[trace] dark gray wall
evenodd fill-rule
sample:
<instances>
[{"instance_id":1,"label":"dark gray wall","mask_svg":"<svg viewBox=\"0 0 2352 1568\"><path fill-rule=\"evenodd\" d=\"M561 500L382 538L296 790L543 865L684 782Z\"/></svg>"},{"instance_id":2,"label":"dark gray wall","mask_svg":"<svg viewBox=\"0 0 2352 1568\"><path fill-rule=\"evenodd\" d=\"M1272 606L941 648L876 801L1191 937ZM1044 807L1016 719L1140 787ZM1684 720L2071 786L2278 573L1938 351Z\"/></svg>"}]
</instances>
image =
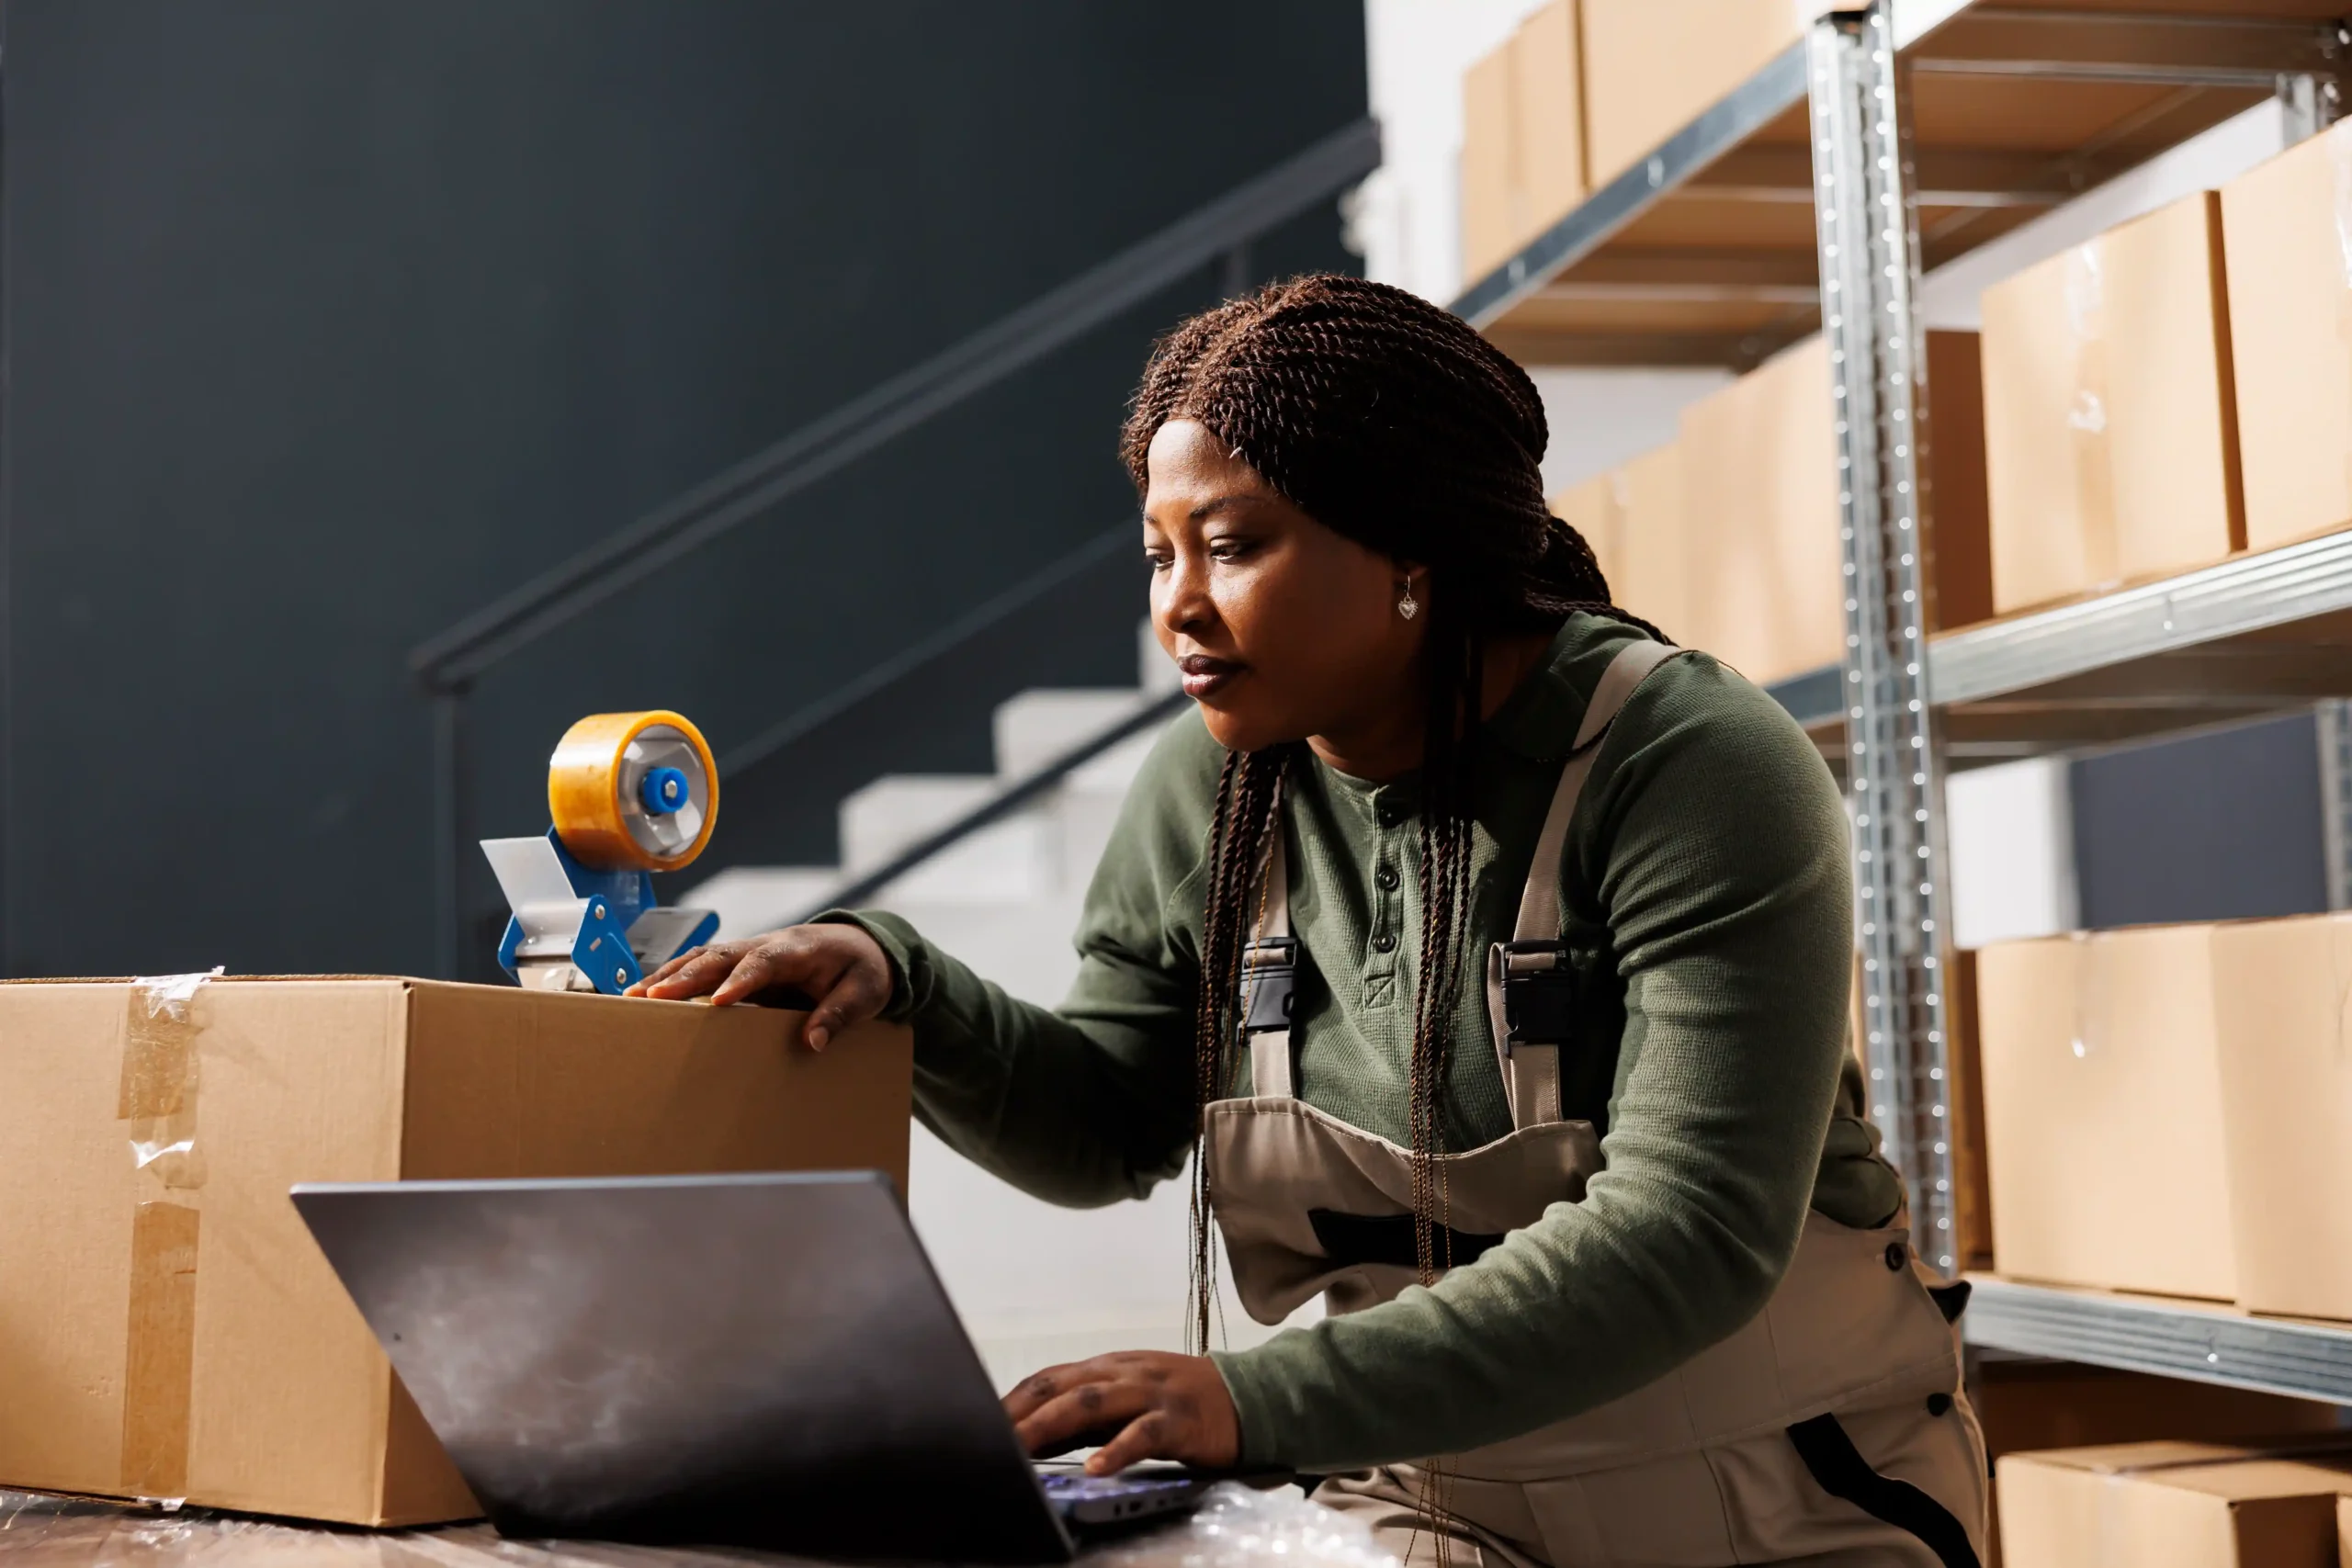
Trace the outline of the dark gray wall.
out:
<instances>
[{"instance_id":1,"label":"dark gray wall","mask_svg":"<svg viewBox=\"0 0 2352 1568\"><path fill-rule=\"evenodd\" d=\"M2305 714L2077 760L2070 770L2077 880L2084 926L2090 928L2307 914L2325 910L2327 896L2318 749L2313 720Z\"/></svg>"},{"instance_id":2,"label":"dark gray wall","mask_svg":"<svg viewBox=\"0 0 2352 1568\"><path fill-rule=\"evenodd\" d=\"M253 971L420 971L431 962L429 728L401 665L406 649L501 590L1364 112L1362 17L1356 1L817 5L763 0L14 0L6 11L6 660L0 964L9 974L157 972L220 963ZM1205 276L840 477L489 677L474 702L479 830L527 833L544 825L544 756L569 719L596 709L672 705L695 716L723 750L1132 511L1111 438L1149 334L1214 293ZM832 794L881 766L978 764L991 682L1128 680L1141 576L1002 640L974 669L833 736L831 754L729 795L719 835L768 857L830 858ZM1261 246L1264 271L1347 265L1327 209Z\"/></svg>"}]
</instances>

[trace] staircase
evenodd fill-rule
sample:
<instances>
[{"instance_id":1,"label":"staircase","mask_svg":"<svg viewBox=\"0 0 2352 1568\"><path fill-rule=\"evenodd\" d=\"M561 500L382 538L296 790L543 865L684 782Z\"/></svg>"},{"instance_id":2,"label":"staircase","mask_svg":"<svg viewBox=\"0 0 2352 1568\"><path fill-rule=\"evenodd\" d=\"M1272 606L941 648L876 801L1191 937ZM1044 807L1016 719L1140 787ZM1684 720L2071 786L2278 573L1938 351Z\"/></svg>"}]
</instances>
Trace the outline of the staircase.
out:
<instances>
[{"instance_id":1,"label":"staircase","mask_svg":"<svg viewBox=\"0 0 2352 1568\"><path fill-rule=\"evenodd\" d=\"M1063 1210L1031 1198L969 1165L917 1124L910 1155L910 1205L913 1221L956 1305L1000 1388L1044 1366L1120 1348L1182 1348L1188 1264L1188 1181L1165 1182L1144 1201L1095 1210ZM1017 998L1050 1007L1064 996L1079 967L1071 942L1085 891L1130 784L1158 735L1156 728L1125 740L1080 767L1037 804L973 833L894 882L874 903L905 918L933 942ZM985 801L1006 783L1029 773L1174 687L1177 673L1144 626L1139 638L1139 685L1126 690L1030 690L1000 705L993 717L996 775L886 775L841 804L842 867L735 868L717 874L679 900L718 912L722 938L766 931ZM1238 1348L1273 1333L1246 1317L1227 1285L1223 1289L1224 1343ZM1319 1303L1309 1303L1293 1321L1319 1317Z\"/></svg>"}]
</instances>

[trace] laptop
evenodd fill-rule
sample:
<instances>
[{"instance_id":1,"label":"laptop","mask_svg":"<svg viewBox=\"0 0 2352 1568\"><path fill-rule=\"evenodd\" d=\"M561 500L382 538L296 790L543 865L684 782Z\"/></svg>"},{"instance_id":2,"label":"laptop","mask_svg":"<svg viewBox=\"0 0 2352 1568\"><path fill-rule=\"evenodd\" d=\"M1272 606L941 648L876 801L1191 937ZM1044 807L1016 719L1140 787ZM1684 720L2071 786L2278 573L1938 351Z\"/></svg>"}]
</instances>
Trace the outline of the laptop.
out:
<instances>
[{"instance_id":1,"label":"laptop","mask_svg":"<svg viewBox=\"0 0 2352 1568\"><path fill-rule=\"evenodd\" d=\"M886 1177L876 1171L565 1180L308 1184L292 1189L293 1202L457 1468L502 1535L761 1548L839 1558L1044 1563L1070 1559L1083 1536L1188 1510L1211 1478L1173 1466L1139 1467L1110 1479L1030 1461Z\"/></svg>"}]
</instances>

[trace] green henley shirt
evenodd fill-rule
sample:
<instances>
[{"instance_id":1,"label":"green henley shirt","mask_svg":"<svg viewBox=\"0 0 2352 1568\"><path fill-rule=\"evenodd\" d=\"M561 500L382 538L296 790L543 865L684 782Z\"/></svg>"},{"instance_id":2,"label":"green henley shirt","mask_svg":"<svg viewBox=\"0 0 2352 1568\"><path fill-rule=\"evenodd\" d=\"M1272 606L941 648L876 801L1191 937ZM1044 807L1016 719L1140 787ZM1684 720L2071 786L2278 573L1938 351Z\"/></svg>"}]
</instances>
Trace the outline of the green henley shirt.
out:
<instances>
[{"instance_id":1,"label":"green henley shirt","mask_svg":"<svg viewBox=\"0 0 2352 1568\"><path fill-rule=\"evenodd\" d=\"M1578 975L1578 1037L1618 1046L1564 1052L1567 1111L1604 1122L1604 1173L1477 1259L1388 1303L1215 1356L1239 1413L1245 1458L1321 1473L1463 1450L1571 1416L1660 1377L1758 1314L1792 1259L1808 1207L1849 1225L1884 1224L1901 1204L1901 1187L1861 1115L1860 1076L1846 1045L1852 936L1848 830L1834 782L1804 734L1768 695L1715 660L1696 652L1667 662L1638 689L1600 748L1559 865L1564 935ZM847 914L883 942L896 971L888 1014L912 1025L917 1116L953 1148L1028 1192L1071 1206L1136 1197L1182 1170L1193 1139L1193 1039L1204 846L1222 751L1194 712L1171 724L1136 778L1089 892L1076 942L1082 967L1067 1000L1052 1011L1011 998L887 913ZM1293 919L1302 953L1294 1018L1302 1099L1347 1122L1404 1144L1419 907L1415 780L1367 783L1311 762L1287 792ZM1478 735L1472 943L1464 955L1444 1118L1448 1148L1473 1148L1511 1130L1482 997L1485 943L1509 934L1542 821L1595 682L1633 629L1579 615Z\"/></svg>"}]
</instances>

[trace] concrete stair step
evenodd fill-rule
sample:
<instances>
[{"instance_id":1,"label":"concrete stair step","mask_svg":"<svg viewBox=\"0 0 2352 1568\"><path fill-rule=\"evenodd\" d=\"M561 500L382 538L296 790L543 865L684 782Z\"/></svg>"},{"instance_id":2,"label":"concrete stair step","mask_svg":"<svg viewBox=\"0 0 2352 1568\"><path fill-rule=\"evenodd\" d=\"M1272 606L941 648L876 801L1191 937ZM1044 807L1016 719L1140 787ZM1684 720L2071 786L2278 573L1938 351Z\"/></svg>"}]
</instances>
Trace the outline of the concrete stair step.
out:
<instances>
[{"instance_id":1,"label":"concrete stair step","mask_svg":"<svg viewBox=\"0 0 2352 1568\"><path fill-rule=\"evenodd\" d=\"M676 901L682 905L711 910L719 915L718 939L735 940L772 930L821 900L842 880L838 867L736 867L720 872L684 892Z\"/></svg>"},{"instance_id":2,"label":"concrete stair step","mask_svg":"<svg viewBox=\"0 0 2352 1568\"><path fill-rule=\"evenodd\" d=\"M1012 779L1035 771L1130 714L1148 699L1138 689L1038 689L1021 694L996 707L993 716L994 752L1000 776Z\"/></svg>"}]
</instances>

